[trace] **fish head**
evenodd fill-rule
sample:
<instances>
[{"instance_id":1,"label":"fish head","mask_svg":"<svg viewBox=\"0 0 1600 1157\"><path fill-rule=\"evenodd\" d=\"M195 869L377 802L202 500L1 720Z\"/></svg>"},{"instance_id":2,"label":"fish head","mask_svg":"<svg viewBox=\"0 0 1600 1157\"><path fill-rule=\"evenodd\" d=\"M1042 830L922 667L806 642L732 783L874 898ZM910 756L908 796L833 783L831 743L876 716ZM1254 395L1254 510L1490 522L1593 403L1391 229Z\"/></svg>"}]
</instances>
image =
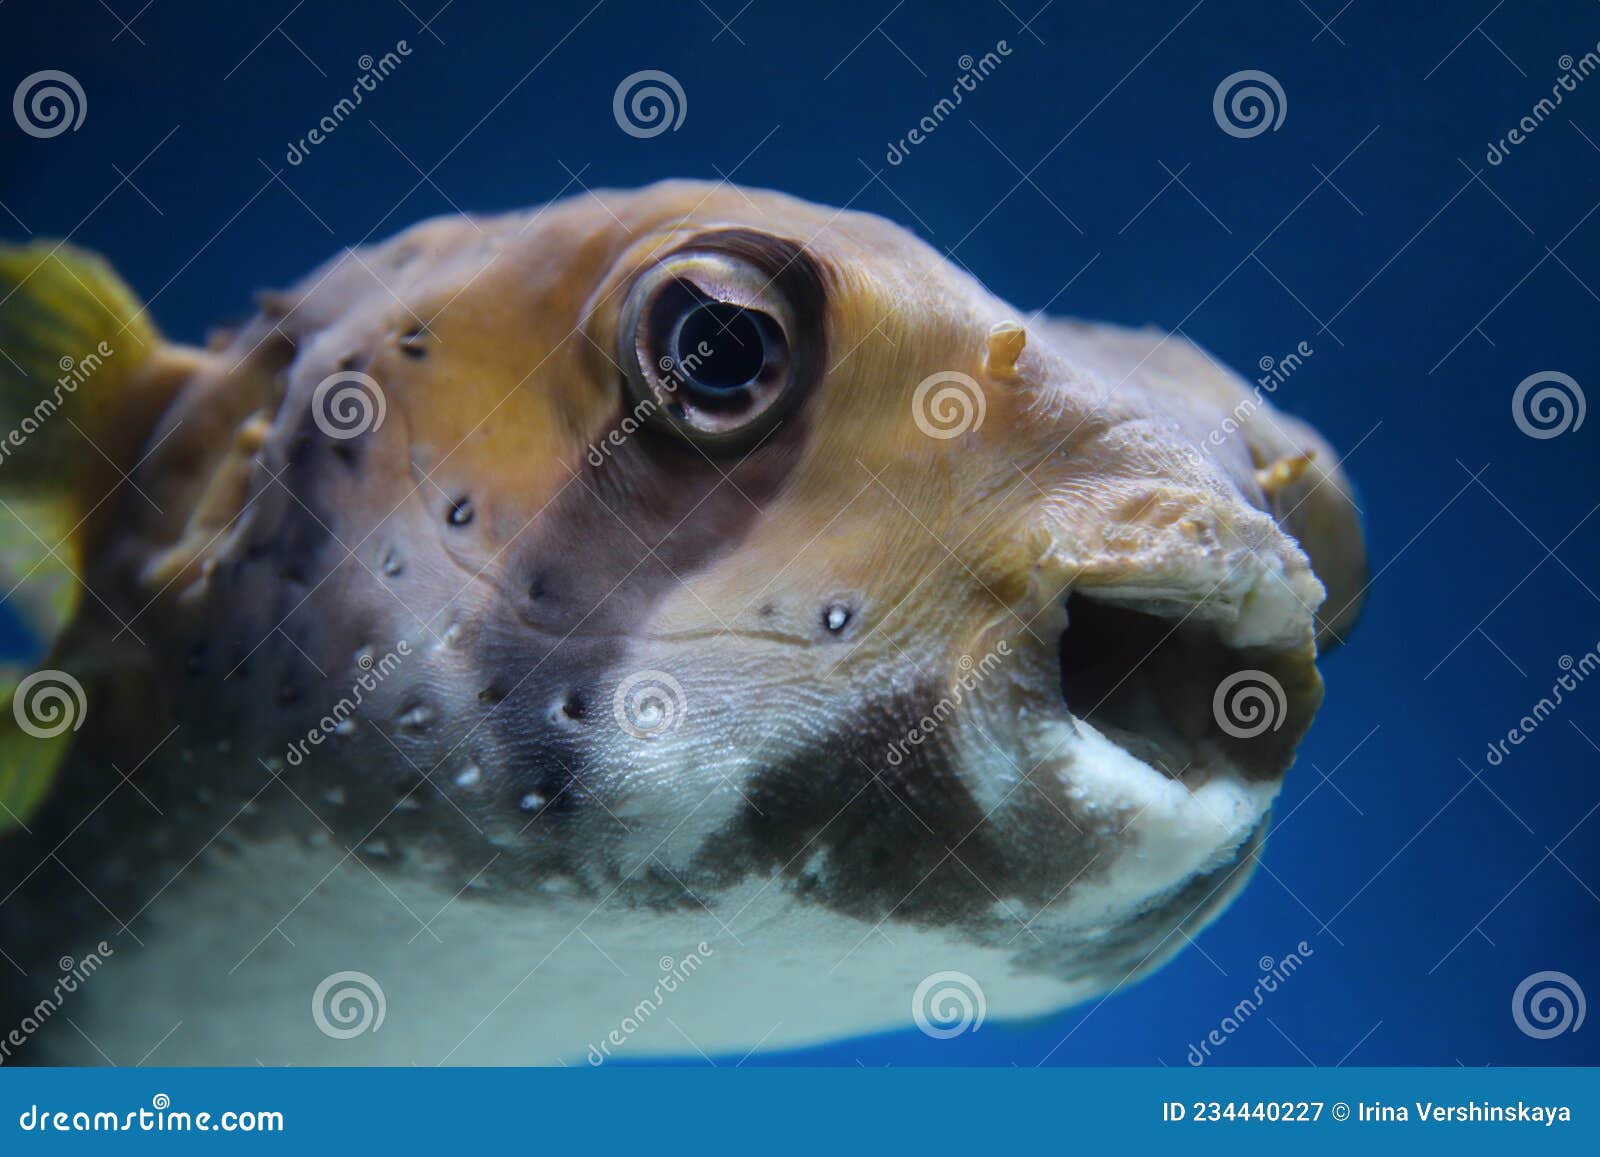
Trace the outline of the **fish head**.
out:
<instances>
[{"instance_id":1,"label":"fish head","mask_svg":"<svg viewBox=\"0 0 1600 1157\"><path fill-rule=\"evenodd\" d=\"M875 925L932 931L959 968L983 952L1076 998L1146 971L1219 910L1249 870L1273 798L1323 695L1316 655L1348 628L1361 588L1361 540L1348 484L1323 440L1182 337L1021 314L936 250L881 218L721 184L671 182L635 192L587 194L523 216L441 219L336 258L219 342L177 396L134 478L148 498L105 552L102 587L138 589L139 627L155 637L187 729L240 755L240 796L283 774L316 806L335 787L346 839L513 897L576 896L618 925L643 908L710 918L759 955L790 913L823 911L847 926L838 954Z\"/></svg>"}]
</instances>

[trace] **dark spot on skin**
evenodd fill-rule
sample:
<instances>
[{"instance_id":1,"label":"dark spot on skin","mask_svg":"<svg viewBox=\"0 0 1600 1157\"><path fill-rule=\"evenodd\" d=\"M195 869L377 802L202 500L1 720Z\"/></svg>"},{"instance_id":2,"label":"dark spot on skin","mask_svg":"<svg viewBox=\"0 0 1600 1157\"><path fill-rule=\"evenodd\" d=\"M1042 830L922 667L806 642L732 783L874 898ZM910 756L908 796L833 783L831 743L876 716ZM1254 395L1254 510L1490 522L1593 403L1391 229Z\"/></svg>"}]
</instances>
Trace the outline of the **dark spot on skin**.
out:
<instances>
[{"instance_id":1,"label":"dark spot on skin","mask_svg":"<svg viewBox=\"0 0 1600 1157\"><path fill-rule=\"evenodd\" d=\"M410 734L421 734L428 730L433 718L432 710L419 701L412 701L401 710L398 721L400 728Z\"/></svg>"},{"instance_id":2,"label":"dark spot on skin","mask_svg":"<svg viewBox=\"0 0 1600 1157\"><path fill-rule=\"evenodd\" d=\"M470 524L474 517L474 510L470 497L463 496L453 502L447 514L447 522L454 527L463 527Z\"/></svg>"},{"instance_id":3,"label":"dark spot on skin","mask_svg":"<svg viewBox=\"0 0 1600 1157\"><path fill-rule=\"evenodd\" d=\"M407 330L400 335L398 341L399 348L404 355L410 358L419 360L427 357L427 351L425 331L422 326L418 325Z\"/></svg>"},{"instance_id":4,"label":"dark spot on skin","mask_svg":"<svg viewBox=\"0 0 1600 1157\"><path fill-rule=\"evenodd\" d=\"M359 456L355 447L347 441L336 441L331 447L333 455L346 465L353 466L359 461Z\"/></svg>"},{"instance_id":5,"label":"dark spot on skin","mask_svg":"<svg viewBox=\"0 0 1600 1157\"><path fill-rule=\"evenodd\" d=\"M995 816L979 803L958 772L957 721L928 733L920 745L902 742L944 692L933 678L923 685L888 694L838 722L832 735L815 737L810 753L767 766L740 787L745 800L740 816L704 843L694 860L693 888L727 888L748 875L781 874L810 901L867 921L892 918L922 926L982 928L993 919L994 898L983 881L1004 881L1024 902L1048 903L1080 874L1087 880L1103 843L1092 819L1063 807L997 809Z\"/></svg>"},{"instance_id":6,"label":"dark spot on skin","mask_svg":"<svg viewBox=\"0 0 1600 1157\"><path fill-rule=\"evenodd\" d=\"M490 705L497 705L505 699L507 692L497 684L490 684L479 692L477 697L480 702Z\"/></svg>"},{"instance_id":7,"label":"dark spot on skin","mask_svg":"<svg viewBox=\"0 0 1600 1157\"><path fill-rule=\"evenodd\" d=\"M296 434L290 442L287 455L287 461L290 468L295 469L301 468L307 465L314 447L318 443L309 433L301 432Z\"/></svg>"},{"instance_id":8,"label":"dark spot on skin","mask_svg":"<svg viewBox=\"0 0 1600 1157\"><path fill-rule=\"evenodd\" d=\"M770 603L765 603L759 610L759 614L761 618L770 620L776 616L777 610L774 604Z\"/></svg>"},{"instance_id":9,"label":"dark spot on skin","mask_svg":"<svg viewBox=\"0 0 1600 1157\"><path fill-rule=\"evenodd\" d=\"M584 704L581 698L575 693L569 693L562 703L561 712L566 718L575 721L582 721L584 717Z\"/></svg>"},{"instance_id":10,"label":"dark spot on skin","mask_svg":"<svg viewBox=\"0 0 1600 1157\"><path fill-rule=\"evenodd\" d=\"M549 596L551 592L551 585L549 572L542 570L535 573L529 583L528 591L530 599L535 600L543 599Z\"/></svg>"}]
</instances>

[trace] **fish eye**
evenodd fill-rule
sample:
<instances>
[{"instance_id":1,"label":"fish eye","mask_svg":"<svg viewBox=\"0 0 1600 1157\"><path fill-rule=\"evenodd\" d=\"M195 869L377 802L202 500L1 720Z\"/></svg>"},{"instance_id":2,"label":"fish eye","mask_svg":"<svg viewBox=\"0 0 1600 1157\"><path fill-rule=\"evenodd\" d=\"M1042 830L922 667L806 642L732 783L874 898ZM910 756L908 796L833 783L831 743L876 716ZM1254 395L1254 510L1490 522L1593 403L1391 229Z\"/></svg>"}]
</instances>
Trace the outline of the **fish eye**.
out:
<instances>
[{"instance_id":1,"label":"fish eye","mask_svg":"<svg viewBox=\"0 0 1600 1157\"><path fill-rule=\"evenodd\" d=\"M816 284L814 278L795 278L791 269L797 250L781 263L759 260L775 242L762 237L759 244L746 241L747 254L708 246L674 253L639 275L622 307L618 355L636 404L635 411L659 412L666 423L691 440L710 446L743 444L766 432L787 411L821 356L820 349L797 349L797 340L816 347L821 288L811 295L815 301L795 301L792 290Z\"/></svg>"}]
</instances>

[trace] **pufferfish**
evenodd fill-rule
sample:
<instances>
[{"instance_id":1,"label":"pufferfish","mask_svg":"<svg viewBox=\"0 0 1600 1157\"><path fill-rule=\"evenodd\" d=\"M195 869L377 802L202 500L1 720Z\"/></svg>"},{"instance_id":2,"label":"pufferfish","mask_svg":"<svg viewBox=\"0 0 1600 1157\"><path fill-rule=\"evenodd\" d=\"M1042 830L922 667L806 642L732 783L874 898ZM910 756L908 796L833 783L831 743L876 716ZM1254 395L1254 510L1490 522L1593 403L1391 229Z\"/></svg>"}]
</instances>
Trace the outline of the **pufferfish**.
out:
<instances>
[{"instance_id":1,"label":"pufferfish","mask_svg":"<svg viewBox=\"0 0 1600 1157\"><path fill-rule=\"evenodd\" d=\"M168 342L105 262L66 245L31 244L0 256L0 510L11 597L49 645L4 712L0 940L8 960L1 1028L25 1025L4 1059L91 1064L598 1063L666 1054L741 1054L918 1025L932 1035L1055 1011L1147 975L1226 907L1259 857L1270 806L1323 694L1316 658L1351 627L1366 581L1361 529L1351 487L1325 441L1183 337L1022 313L886 219L722 184L677 181L562 200L530 213L437 219L335 258L201 350Z\"/></svg>"}]
</instances>

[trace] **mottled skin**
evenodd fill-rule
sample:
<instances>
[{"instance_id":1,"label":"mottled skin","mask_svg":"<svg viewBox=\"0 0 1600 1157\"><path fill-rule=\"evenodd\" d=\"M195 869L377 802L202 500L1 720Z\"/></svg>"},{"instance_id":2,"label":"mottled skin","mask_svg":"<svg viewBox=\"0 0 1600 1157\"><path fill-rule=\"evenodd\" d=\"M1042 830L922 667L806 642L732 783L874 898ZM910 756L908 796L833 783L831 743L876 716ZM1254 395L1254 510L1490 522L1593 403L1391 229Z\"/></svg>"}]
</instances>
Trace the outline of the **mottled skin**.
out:
<instances>
[{"instance_id":1,"label":"mottled skin","mask_svg":"<svg viewBox=\"0 0 1600 1157\"><path fill-rule=\"evenodd\" d=\"M1248 394L1245 385L1186 342L1149 333L1025 318L895 225L765 192L680 182L571 199L525 215L432 221L321 268L205 352L166 349L144 370L143 396L171 396L129 490L95 529L86 601L57 654L90 688L91 712L45 815L5 847L4 951L43 962L109 935L123 944L199 935L161 920L173 880L190 889L228 857L286 839L334 843L395 883L425 881L488 924L537 920L562 903L620 925L639 913L729 916L726 897L759 895L737 951L760 962L763 924L804 908L836 914L839 956L874 927L938 930L946 943L1002 951L1012 974L1059 982L1056 1004L1111 986L1165 958L1234 891L1258 843L1267 806L1322 695L1314 657L1353 620L1364 573L1358 525L1335 456L1312 431L1261 404L1214 446L1207 438ZM633 281L669 253L724 244L749 256L802 319L789 342L809 359L787 415L751 446L698 446L656 421L590 460L628 410L617 321ZM1244 667L1270 672L1287 693L1283 725L1251 740L1223 734L1211 712L1217 681ZM380 382L387 410L382 426L350 441L326 437L311 417L317 384L348 369ZM977 379L987 407L982 425L950 440L927 437L913 418L913 388L948 369ZM617 725L614 689L638 671L668 672L683 688L684 715L669 732L641 739ZM345 729L291 762L284 756L379 655L410 648ZM999 643L1010 653L935 731L892 762L885 754ZM1009 319L1028 326L1016 370L986 362L989 329ZM1267 493L1260 470L1310 452L1310 468ZM905 1022L904 1001L858 1018L861 1032ZM907 972L909 979L964 963L956 948ZM564 1040L529 1044L530 1060L575 1048ZM766 1024L711 1035L754 1045ZM1110 759L1093 730L1149 766ZM1004 978L994 979L990 1007L1005 1015Z\"/></svg>"}]
</instances>

